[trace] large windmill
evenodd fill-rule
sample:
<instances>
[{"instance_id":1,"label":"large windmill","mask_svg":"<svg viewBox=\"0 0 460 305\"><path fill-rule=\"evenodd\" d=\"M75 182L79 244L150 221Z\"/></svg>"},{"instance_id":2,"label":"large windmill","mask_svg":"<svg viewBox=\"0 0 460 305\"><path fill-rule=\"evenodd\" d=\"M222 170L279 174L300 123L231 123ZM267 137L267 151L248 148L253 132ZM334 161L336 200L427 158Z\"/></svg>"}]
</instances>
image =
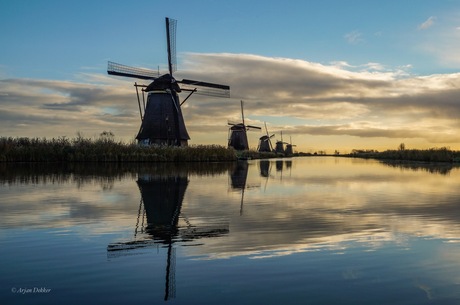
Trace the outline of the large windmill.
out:
<instances>
[{"instance_id":1,"label":"large windmill","mask_svg":"<svg viewBox=\"0 0 460 305\"><path fill-rule=\"evenodd\" d=\"M242 123L228 123L231 127L229 128L228 147L232 147L236 150L248 150L249 148L248 140L247 135L247 131L251 129L256 129L261 130L261 128L256 126L248 125L245 124L244 115L243 105L243 101L241 99L241 107Z\"/></svg>"},{"instance_id":2,"label":"large windmill","mask_svg":"<svg viewBox=\"0 0 460 305\"><path fill-rule=\"evenodd\" d=\"M177 21L166 17L166 29L168 64L169 73L162 75L157 71L123 65L112 62L108 62L107 74L134 78L151 81L150 85L135 84L141 120L142 121L140 129L136 137L139 143L150 145L152 144L182 146L186 146L190 138L186 128L181 109L181 105L194 93L220 97L229 97L230 93L230 87L226 85L222 85L218 84L187 79L177 80L172 76L176 69L176 27ZM180 103L178 93L183 92L189 92L188 96ZM142 104L139 95L138 86L142 88ZM147 101L145 104L145 93L147 96Z\"/></svg>"},{"instance_id":3,"label":"large windmill","mask_svg":"<svg viewBox=\"0 0 460 305\"><path fill-rule=\"evenodd\" d=\"M275 134L269 135L269 133L265 122L264 122L266 133L267 134L259 138L259 142L258 149L259 152L271 152L273 151L273 147L271 142L271 138L274 137Z\"/></svg>"}]
</instances>

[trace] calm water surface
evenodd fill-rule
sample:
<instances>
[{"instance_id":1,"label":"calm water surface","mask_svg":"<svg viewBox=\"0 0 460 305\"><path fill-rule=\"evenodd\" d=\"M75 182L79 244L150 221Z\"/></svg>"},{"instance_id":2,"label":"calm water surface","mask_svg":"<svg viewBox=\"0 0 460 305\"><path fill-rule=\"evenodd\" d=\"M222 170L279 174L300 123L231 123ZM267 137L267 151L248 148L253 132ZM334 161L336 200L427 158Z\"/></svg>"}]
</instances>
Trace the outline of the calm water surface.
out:
<instances>
[{"instance_id":1,"label":"calm water surface","mask_svg":"<svg viewBox=\"0 0 460 305\"><path fill-rule=\"evenodd\" d=\"M327 157L308 157L291 159L219 164L108 165L103 167L85 164L60 166L0 165L0 304L323 304L460 304L460 171L458 167L415 164L384 164L377 161Z\"/></svg>"}]
</instances>

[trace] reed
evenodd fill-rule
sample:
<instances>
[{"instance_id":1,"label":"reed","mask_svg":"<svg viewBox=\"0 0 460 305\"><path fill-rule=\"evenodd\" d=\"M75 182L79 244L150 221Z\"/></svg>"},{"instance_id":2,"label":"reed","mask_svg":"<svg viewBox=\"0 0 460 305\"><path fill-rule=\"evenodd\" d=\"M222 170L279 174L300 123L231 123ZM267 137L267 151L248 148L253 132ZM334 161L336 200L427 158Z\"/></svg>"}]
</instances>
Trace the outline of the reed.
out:
<instances>
[{"instance_id":1,"label":"reed","mask_svg":"<svg viewBox=\"0 0 460 305\"><path fill-rule=\"evenodd\" d=\"M440 148L433 148L424 150L414 149L408 149L388 150L381 152L376 151L372 150L354 150L349 156L353 157L366 158L370 158L384 160L416 161L421 162L460 162L460 151L455 151L445 147Z\"/></svg>"},{"instance_id":2,"label":"reed","mask_svg":"<svg viewBox=\"0 0 460 305\"><path fill-rule=\"evenodd\" d=\"M63 137L57 139L35 138L24 138L0 137L0 161L3 162L205 162L232 161L236 160L236 154L233 149L224 147L217 145L202 145L182 147L154 146L143 147L133 143L128 143L118 142L109 137L103 137L96 139L90 139L79 136L74 139L70 139Z\"/></svg>"}]
</instances>

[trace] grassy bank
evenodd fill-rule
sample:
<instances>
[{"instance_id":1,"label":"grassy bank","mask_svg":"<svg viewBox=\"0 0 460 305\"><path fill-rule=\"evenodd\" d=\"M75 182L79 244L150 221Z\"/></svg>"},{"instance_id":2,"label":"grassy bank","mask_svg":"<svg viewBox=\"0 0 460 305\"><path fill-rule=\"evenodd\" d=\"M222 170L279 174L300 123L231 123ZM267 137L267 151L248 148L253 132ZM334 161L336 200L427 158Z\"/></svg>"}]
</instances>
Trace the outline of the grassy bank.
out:
<instances>
[{"instance_id":1,"label":"grassy bank","mask_svg":"<svg viewBox=\"0 0 460 305\"><path fill-rule=\"evenodd\" d=\"M407 149L389 150L381 152L370 150L355 150L350 154L345 156L353 157L366 158L370 158L382 160L394 160L407 161L430 162L460 162L460 151L454 151L444 147L442 148L434 148L425 150L411 149Z\"/></svg>"},{"instance_id":2,"label":"grassy bank","mask_svg":"<svg viewBox=\"0 0 460 305\"><path fill-rule=\"evenodd\" d=\"M236 155L233 149L215 145L205 145L182 147L170 147L160 146L142 147L134 143L129 144L117 142L110 138L90 139L79 137L74 139L62 138L55 139L21 138L2 137L0 140L0 162L203 162L232 161L236 160Z\"/></svg>"}]
</instances>

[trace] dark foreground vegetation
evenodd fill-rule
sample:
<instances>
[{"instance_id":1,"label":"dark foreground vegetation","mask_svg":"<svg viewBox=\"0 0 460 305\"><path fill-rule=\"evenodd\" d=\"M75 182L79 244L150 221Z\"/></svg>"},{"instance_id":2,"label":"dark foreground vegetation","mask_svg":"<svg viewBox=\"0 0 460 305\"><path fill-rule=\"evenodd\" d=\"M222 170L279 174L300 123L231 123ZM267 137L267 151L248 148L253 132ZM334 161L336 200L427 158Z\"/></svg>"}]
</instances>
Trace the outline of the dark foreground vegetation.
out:
<instances>
[{"instance_id":1,"label":"dark foreground vegetation","mask_svg":"<svg viewBox=\"0 0 460 305\"><path fill-rule=\"evenodd\" d=\"M98 139L85 138L81 136L71 139L64 137L50 139L42 138L24 138L0 137L0 162L215 162L234 161L238 159L261 159L303 156L312 156L312 154L298 153L288 156L271 152L262 153L253 150L245 151L239 151L218 145L202 145L182 147L160 146L141 146L135 143L125 143L115 141L112 133L102 133ZM406 149L402 146L398 149L380 152L372 150L353 150L352 153L339 156L346 157L369 158L384 160L432 162L460 162L460 151L454 151L447 148L434 148L426 150Z\"/></svg>"},{"instance_id":2,"label":"dark foreground vegetation","mask_svg":"<svg viewBox=\"0 0 460 305\"><path fill-rule=\"evenodd\" d=\"M406 149L388 150L381 152L376 151L372 150L355 150L350 154L345 156L364 158L370 158L382 160L394 160L407 161L430 162L460 162L460 151L455 151L444 147L442 148L434 148L425 150L411 149Z\"/></svg>"},{"instance_id":3,"label":"dark foreground vegetation","mask_svg":"<svg viewBox=\"0 0 460 305\"><path fill-rule=\"evenodd\" d=\"M64 137L56 139L22 138L1 137L0 140L0 162L209 162L232 161L236 160L236 155L233 149L215 145L205 145L182 147L155 146L145 147L132 143L128 144L114 141L112 137L102 137L98 139L89 139L81 137L70 139Z\"/></svg>"}]
</instances>

